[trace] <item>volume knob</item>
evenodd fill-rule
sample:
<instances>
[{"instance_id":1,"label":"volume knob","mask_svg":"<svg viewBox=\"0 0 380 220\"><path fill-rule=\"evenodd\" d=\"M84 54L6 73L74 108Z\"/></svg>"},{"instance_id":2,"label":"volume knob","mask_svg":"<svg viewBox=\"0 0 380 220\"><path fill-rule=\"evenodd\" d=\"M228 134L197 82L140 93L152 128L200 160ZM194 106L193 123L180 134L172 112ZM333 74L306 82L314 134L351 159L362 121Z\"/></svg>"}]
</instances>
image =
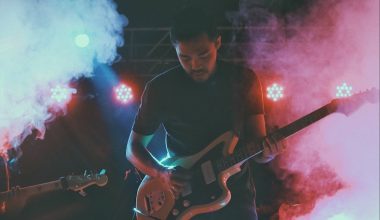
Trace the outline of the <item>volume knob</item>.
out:
<instances>
[{"instance_id":1,"label":"volume knob","mask_svg":"<svg viewBox=\"0 0 380 220\"><path fill-rule=\"evenodd\" d=\"M173 215L176 216L179 214L179 210L175 209L173 209L172 212Z\"/></svg>"},{"instance_id":2,"label":"volume knob","mask_svg":"<svg viewBox=\"0 0 380 220\"><path fill-rule=\"evenodd\" d=\"M185 207L189 207L191 205L190 201L186 200L183 201L183 206Z\"/></svg>"}]
</instances>

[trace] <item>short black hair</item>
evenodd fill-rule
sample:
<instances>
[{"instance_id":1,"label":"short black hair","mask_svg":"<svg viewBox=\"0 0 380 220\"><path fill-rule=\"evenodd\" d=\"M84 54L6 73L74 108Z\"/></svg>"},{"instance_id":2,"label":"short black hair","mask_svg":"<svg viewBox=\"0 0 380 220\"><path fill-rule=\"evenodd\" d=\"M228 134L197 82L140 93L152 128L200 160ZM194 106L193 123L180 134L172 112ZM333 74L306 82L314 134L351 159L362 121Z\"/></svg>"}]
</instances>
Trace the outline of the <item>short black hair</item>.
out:
<instances>
[{"instance_id":1,"label":"short black hair","mask_svg":"<svg viewBox=\"0 0 380 220\"><path fill-rule=\"evenodd\" d=\"M170 31L170 39L173 45L177 44L180 41L188 41L197 37L203 34L206 34L210 40L216 40L219 34L216 23L212 15L207 15L203 9L198 7L186 7L179 11L174 18Z\"/></svg>"}]
</instances>

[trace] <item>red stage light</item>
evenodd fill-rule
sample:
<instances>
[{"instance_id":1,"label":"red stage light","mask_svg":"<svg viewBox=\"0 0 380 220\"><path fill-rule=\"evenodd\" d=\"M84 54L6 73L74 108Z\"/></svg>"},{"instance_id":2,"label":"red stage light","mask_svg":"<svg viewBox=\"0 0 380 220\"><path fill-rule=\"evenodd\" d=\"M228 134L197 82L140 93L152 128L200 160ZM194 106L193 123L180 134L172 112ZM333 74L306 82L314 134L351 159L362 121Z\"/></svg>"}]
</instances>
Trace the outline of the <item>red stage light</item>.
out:
<instances>
[{"instance_id":1,"label":"red stage light","mask_svg":"<svg viewBox=\"0 0 380 220\"><path fill-rule=\"evenodd\" d=\"M133 96L132 93L132 89L126 85L124 84L120 84L114 88L115 95L117 100L123 104L125 104L132 100Z\"/></svg>"}]
</instances>

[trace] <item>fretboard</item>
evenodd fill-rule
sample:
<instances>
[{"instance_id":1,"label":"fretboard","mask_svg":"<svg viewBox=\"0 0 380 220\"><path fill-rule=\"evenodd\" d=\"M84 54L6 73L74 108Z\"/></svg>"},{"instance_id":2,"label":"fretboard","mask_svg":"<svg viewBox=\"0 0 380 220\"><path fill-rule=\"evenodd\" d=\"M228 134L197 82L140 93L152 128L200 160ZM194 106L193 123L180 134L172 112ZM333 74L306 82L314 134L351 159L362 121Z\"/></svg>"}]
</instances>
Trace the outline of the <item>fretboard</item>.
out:
<instances>
[{"instance_id":1,"label":"fretboard","mask_svg":"<svg viewBox=\"0 0 380 220\"><path fill-rule=\"evenodd\" d=\"M40 194L59 190L63 189L62 181L60 180L55 180L57 181L53 181L45 183L32 186L24 187L17 189L13 189L17 191L14 193L11 191L1 192L0 195L0 201L5 201L9 199L11 199L11 197L15 195L25 197L23 198L28 198L32 196Z\"/></svg>"},{"instance_id":2,"label":"fretboard","mask_svg":"<svg viewBox=\"0 0 380 220\"><path fill-rule=\"evenodd\" d=\"M271 134L271 135L275 140L279 141L292 135L312 124L316 122L330 114L335 112L338 106L333 104L335 103L330 103L318 109L287 125L283 127Z\"/></svg>"},{"instance_id":3,"label":"fretboard","mask_svg":"<svg viewBox=\"0 0 380 220\"><path fill-rule=\"evenodd\" d=\"M288 137L307 127L308 126L332 113L334 113L337 109L337 105L332 102L308 114L285 126L279 129L273 133L268 136L273 137L277 142ZM218 171L222 171L227 169L231 167L236 164L249 159L261 153L262 151L261 147L251 146L253 145L246 145L248 146L238 149L236 149L233 154L215 161L215 167Z\"/></svg>"}]
</instances>

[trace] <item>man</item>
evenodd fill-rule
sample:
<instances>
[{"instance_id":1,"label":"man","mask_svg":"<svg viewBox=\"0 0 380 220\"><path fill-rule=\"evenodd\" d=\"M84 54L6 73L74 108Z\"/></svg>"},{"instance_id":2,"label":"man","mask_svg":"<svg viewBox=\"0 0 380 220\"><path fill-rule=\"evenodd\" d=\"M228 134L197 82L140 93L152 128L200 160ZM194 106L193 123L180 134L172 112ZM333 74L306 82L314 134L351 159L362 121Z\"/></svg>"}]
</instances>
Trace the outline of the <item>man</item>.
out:
<instances>
[{"instance_id":1,"label":"man","mask_svg":"<svg viewBox=\"0 0 380 220\"><path fill-rule=\"evenodd\" d=\"M170 169L161 165L149 152L146 148L160 124L164 125L166 132L166 143L169 156L187 156L197 153L225 131L232 130L240 137L239 146L253 143L253 141L266 136L262 93L260 82L254 73L248 69L223 62L217 59L217 52L221 45L221 38L212 19L201 10L196 8L186 8L178 13L170 32L171 40L181 65L171 69L149 81L146 85L132 131L129 138L126 155L130 162L145 174L158 179L172 189L174 194L179 194L191 176L182 169ZM255 195L251 172L247 163L242 166L242 171L230 178L228 183L232 193L232 199L228 205L217 212L196 216L196 219L257 219L254 199ZM282 145L276 143L269 138L265 138L263 142L264 152L254 160L261 163L267 162L274 158L282 149Z\"/></svg>"}]
</instances>

